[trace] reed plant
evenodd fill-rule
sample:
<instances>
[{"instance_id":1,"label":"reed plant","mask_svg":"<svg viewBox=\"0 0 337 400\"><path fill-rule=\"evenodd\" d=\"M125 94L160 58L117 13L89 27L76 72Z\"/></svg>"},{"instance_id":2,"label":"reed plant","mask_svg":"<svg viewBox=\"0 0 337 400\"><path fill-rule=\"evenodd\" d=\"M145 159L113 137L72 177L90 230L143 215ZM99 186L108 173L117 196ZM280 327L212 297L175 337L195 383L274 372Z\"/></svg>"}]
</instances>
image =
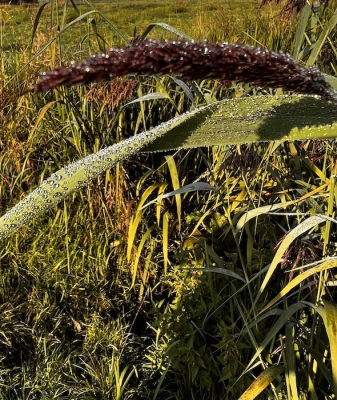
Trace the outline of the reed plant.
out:
<instances>
[{"instance_id":1,"label":"reed plant","mask_svg":"<svg viewBox=\"0 0 337 400\"><path fill-rule=\"evenodd\" d=\"M84 21L92 48L99 49L106 40L91 9L67 20L67 11L56 2L41 9L33 25L32 54L47 7L53 7L53 21L61 21L61 34L56 32L27 60L17 53L18 61L2 58L2 69L7 75L11 64L14 72L3 78L1 120L1 176L2 242L0 262L1 396L5 399L31 398L184 399L188 397L205 399L242 398L332 398L336 392L334 279L335 255L335 142L336 120L335 105L321 98L283 95L283 91L317 94L334 101L334 80L309 67L315 63L328 74L334 75L335 56L333 42L336 11L331 4L319 17L314 44L311 29L312 8L308 7L285 26L285 50L292 51L295 58L241 46L194 45L197 53L207 57L208 46L212 52L233 51L234 55L222 57L245 69L245 56L258 58L257 67L267 60L263 68L274 66L275 80L271 71L255 79L242 79L237 75L192 76L176 68L177 60L164 63L170 76L138 77L134 75L97 86L54 87L58 84L87 83L107 72L103 57L95 57L79 68L70 66L47 74L35 88L48 89L43 95L33 92L18 98L11 95L29 89L34 70L65 64L62 36ZM139 72L142 55L155 54L144 66L169 57L176 51L191 51L186 44L143 45L143 41L153 28L167 28L170 36L179 32L164 24L151 26L127 50L111 52L106 62L139 52L132 74ZM266 20L243 34L256 45L271 22ZM271 50L280 51L280 32L275 27L267 41ZM280 73L282 61L299 75ZM124 38L111 28L120 46ZM245 83L229 83L232 78ZM330 58L320 58L324 51Z\"/></svg>"}]
</instances>

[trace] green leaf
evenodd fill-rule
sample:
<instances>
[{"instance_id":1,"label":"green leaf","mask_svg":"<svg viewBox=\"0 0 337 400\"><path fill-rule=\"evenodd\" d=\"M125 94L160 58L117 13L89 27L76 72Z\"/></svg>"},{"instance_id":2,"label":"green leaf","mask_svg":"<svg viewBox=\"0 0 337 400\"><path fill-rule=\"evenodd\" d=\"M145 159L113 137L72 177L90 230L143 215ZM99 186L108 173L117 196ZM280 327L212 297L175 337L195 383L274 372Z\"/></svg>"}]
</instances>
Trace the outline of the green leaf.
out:
<instances>
[{"instance_id":1,"label":"green leaf","mask_svg":"<svg viewBox=\"0 0 337 400\"><path fill-rule=\"evenodd\" d=\"M169 229L169 214L167 210L163 215L163 247L164 267L164 276L167 276L168 256L168 249Z\"/></svg>"},{"instance_id":2,"label":"green leaf","mask_svg":"<svg viewBox=\"0 0 337 400\"><path fill-rule=\"evenodd\" d=\"M307 59L306 67L308 67L314 64L323 46L326 39L331 31L333 30L337 23L337 9L335 12L327 24L326 24L317 41L315 44L313 49L308 60Z\"/></svg>"},{"instance_id":3,"label":"green leaf","mask_svg":"<svg viewBox=\"0 0 337 400\"><path fill-rule=\"evenodd\" d=\"M330 85L333 89L337 89L337 78L333 76L327 74L323 74L325 79Z\"/></svg>"},{"instance_id":4,"label":"green leaf","mask_svg":"<svg viewBox=\"0 0 337 400\"><path fill-rule=\"evenodd\" d=\"M234 272L230 270L226 269L222 267L218 268L207 267L203 268L187 268L185 269L191 270L192 269L196 271L207 272L211 273L215 273L225 275L232 278L237 279L243 282L243 283L247 283L246 282L241 276Z\"/></svg>"},{"instance_id":5,"label":"green leaf","mask_svg":"<svg viewBox=\"0 0 337 400\"><path fill-rule=\"evenodd\" d=\"M178 220L179 224L179 231L181 227L181 196L179 193L180 185L178 171L173 157L171 156L165 156L166 161L169 168L170 173L172 182L172 185L176 194L175 195L177 211Z\"/></svg>"},{"instance_id":6,"label":"green leaf","mask_svg":"<svg viewBox=\"0 0 337 400\"><path fill-rule=\"evenodd\" d=\"M141 241L138 247L134 262L132 266L132 282L130 288L133 288L135 284L138 267L139 262L142 250L143 250L145 243L149 237L150 237L152 232L152 231L158 226L154 225L147 230L143 236Z\"/></svg>"},{"instance_id":7,"label":"green leaf","mask_svg":"<svg viewBox=\"0 0 337 400\"><path fill-rule=\"evenodd\" d=\"M148 187L144 192L140 200L135 216L132 217L130 222L128 236L127 259L129 262L131 258L132 249L134 244L137 230L143 215L142 207L144 203L152 193L154 190L160 186L160 183L155 183Z\"/></svg>"},{"instance_id":8,"label":"green leaf","mask_svg":"<svg viewBox=\"0 0 337 400\"><path fill-rule=\"evenodd\" d=\"M299 60L299 55L301 46L305 37L305 32L311 12L311 5L308 4L302 9L295 36L295 41L293 55L294 59Z\"/></svg>"},{"instance_id":9,"label":"green leaf","mask_svg":"<svg viewBox=\"0 0 337 400\"><path fill-rule=\"evenodd\" d=\"M263 141L290 140L315 139L319 138L330 139L337 137L337 108L322 100L307 96L254 96L254 97L232 100L226 100L214 103L182 115L175 120L179 122L179 127L171 129L165 136L158 138L148 146L144 147L144 151L158 151L219 145L247 143Z\"/></svg>"},{"instance_id":10,"label":"green leaf","mask_svg":"<svg viewBox=\"0 0 337 400\"><path fill-rule=\"evenodd\" d=\"M290 306L287 310L283 311L280 317L268 332L265 338L258 348L256 352L251 360L247 366L245 371L248 371L251 366L252 366L254 362L260 355L270 341L275 338L280 329L284 326L292 315L304 307L312 304L305 302L300 302Z\"/></svg>"},{"instance_id":11,"label":"green leaf","mask_svg":"<svg viewBox=\"0 0 337 400\"><path fill-rule=\"evenodd\" d=\"M0 239L6 237L12 232L27 224L32 220L44 215L52 207L66 198L71 193L79 190L86 184L108 169L129 157L140 152L151 152L182 148L200 147L229 144L235 144L268 140L286 140L324 138L333 138L337 136L337 108L316 98L300 96L285 96L277 97L259 96L245 99L227 100L211 104L179 116L144 133L139 134L84 158L59 170L46 180L40 186L0 219ZM179 182L174 183L174 189L179 189ZM179 194L175 196L178 201Z\"/></svg>"},{"instance_id":12,"label":"green leaf","mask_svg":"<svg viewBox=\"0 0 337 400\"><path fill-rule=\"evenodd\" d=\"M288 379L290 392L288 396L293 400L299 400L298 395L297 383L296 374L297 370L296 365L296 353L294 349L295 333L295 323L288 323L286 326L286 333L285 337L286 345L286 365L287 369L286 374L288 375Z\"/></svg>"},{"instance_id":13,"label":"green leaf","mask_svg":"<svg viewBox=\"0 0 337 400\"><path fill-rule=\"evenodd\" d=\"M34 21L32 33L31 39L30 50L31 51L33 44L34 37L37 29L40 18L44 9L47 4L49 4L48 1L44 3L43 3L39 8L35 18Z\"/></svg>"},{"instance_id":14,"label":"green leaf","mask_svg":"<svg viewBox=\"0 0 337 400\"><path fill-rule=\"evenodd\" d=\"M170 76L171 79L179 86L180 86L187 96L193 105L194 106L196 105L194 99L191 89L186 85L186 83L181 80L176 78L172 76Z\"/></svg>"},{"instance_id":15,"label":"green leaf","mask_svg":"<svg viewBox=\"0 0 337 400\"><path fill-rule=\"evenodd\" d=\"M150 205L156 203L157 203L158 200L162 200L179 194L190 193L196 191L216 190L217 189L213 186L207 183L203 182L194 182L196 183L189 184L181 187L176 190L170 192L159 196L153 200L145 204L142 208L142 209L146 208Z\"/></svg>"}]
</instances>

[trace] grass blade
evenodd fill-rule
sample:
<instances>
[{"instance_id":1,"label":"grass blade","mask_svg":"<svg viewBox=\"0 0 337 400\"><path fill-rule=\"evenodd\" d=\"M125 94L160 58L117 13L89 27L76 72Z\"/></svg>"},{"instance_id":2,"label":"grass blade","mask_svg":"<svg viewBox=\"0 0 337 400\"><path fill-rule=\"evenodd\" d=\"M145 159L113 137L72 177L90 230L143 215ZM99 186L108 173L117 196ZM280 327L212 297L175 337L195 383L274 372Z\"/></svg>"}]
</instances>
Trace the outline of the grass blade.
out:
<instances>
[{"instance_id":1,"label":"grass blade","mask_svg":"<svg viewBox=\"0 0 337 400\"><path fill-rule=\"evenodd\" d=\"M187 130L182 134L181 128L170 130L166 136L159 138L149 145L143 151L158 151L219 145L246 143L265 141L313 139L321 138L330 139L337 137L337 108L326 102L321 101L312 97L296 96L282 96L278 97L256 96L249 98L220 101L195 110L179 117L186 118L184 124Z\"/></svg>"},{"instance_id":2,"label":"grass blade","mask_svg":"<svg viewBox=\"0 0 337 400\"><path fill-rule=\"evenodd\" d=\"M186 83L181 80L176 78L172 76L170 76L171 79L179 86L180 86L191 102L193 106L196 106L193 95L191 90L186 84Z\"/></svg>"},{"instance_id":3,"label":"grass blade","mask_svg":"<svg viewBox=\"0 0 337 400\"><path fill-rule=\"evenodd\" d=\"M144 203L154 190L160 186L160 183L155 183L146 189L142 196L138 206L136 214L131 220L129 228L128 238L127 259L129 262L131 258L131 254L136 234L139 224L143 215L142 207Z\"/></svg>"},{"instance_id":4,"label":"grass blade","mask_svg":"<svg viewBox=\"0 0 337 400\"><path fill-rule=\"evenodd\" d=\"M80 14L80 12L75 2L73 1L75 0L70 0L71 3L74 9L79 16Z\"/></svg>"},{"instance_id":5,"label":"grass blade","mask_svg":"<svg viewBox=\"0 0 337 400\"><path fill-rule=\"evenodd\" d=\"M147 27L139 38L140 42L141 41L145 40L149 33L157 26L162 28L174 34L190 41L193 41L193 39L189 36L175 28L168 24L159 22L160 23L152 23Z\"/></svg>"},{"instance_id":6,"label":"grass blade","mask_svg":"<svg viewBox=\"0 0 337 400\"><path fill-rule=\"evenodd\" d=\"M326 222L326 218L322 216L312 216L305 220L300 224L293 229L284 239L278 249L276 253L268 271L264 280L261 285L257 300L264 290L270 279L278 264L281 260L285 252L293 241L299 236L321 223ZM289 285L293 283L291 282Z\"/></svg>"},{"instance_id":7,"label":"grass blade","mask_svg":"<svg viewBox=\"0 0 337 400\"><path fill-rule=\"evenodd\" d=\"M52 102L47 103L41 110L39 114L37 119L36 120L35 124L31 132L30 132L28 140L30 140L34 134L36 130L44 116L51 106L55 104L55 101L50 101Z\"/></svg>"},{"instance_id":8,"label":"grass blade","mask_svg":"<svg viewBox=\"0 0 337 400\"><path fill-rule=\"evenodd\" d=\"M32 33L31 40L30 48L30 52L31 52L33 44L33 42L36 32L41 16L44 9L47 4L49 4L48 0L47 2L43 3L39 8L35 18L34 21Z\"/></svg>"},{"instance_id":9,"label":"grass blade","mask_svg":"<svg viewBox=\"0 0 337 400\"><path fill-rule=\"evenodd\" d=\"M337 305L328 301L324 300L319 306L315 307L316 311L320 314L322 318L328 335L330 346L331 366L332 370L333 384L333 390L336 397L337 395Z\"/></svg>"},{"instance_id":10,"label":"grass blade","mask_svg":"<svg viewBox=\"0 0 337 400\"><path fill-rule=\"evenodd\" d=\"M215 192L216 188L215 187L207 183L203 182L197 182L183 186L178 189L165 194L159 196L155 199L149 202L142 207L142 209L143 209L154 203L157 203L159 199L160 200L174 196L178 194L190 193L196 191L214 190Z\"/></svg>"},{"instance_id":11,"label":"grass blade","mask_svg":"<svg viewBox=\"0 0 337 400\"><path fill-rule=\"evenodd\" d=\"M286 347L286 364L288 377L291 394L289 392L289 397L293 400L299 400L298 395L297 383L296 378L296 360L294 348L295 332L295 323L288 323L286 326L286 333L285 337Z\"/></svg>"},{"instance_id":12,"label":"grass blade","mask_svg":"<svg viewBox=\"0 0 337 400\"><path fill-rule=\"evenodd\" d=\"M170 173L172 182L172 184L174 191L178 194L175 194L176 203L178 220L179 222L179 231L181 228L181 195L177 192L180 188L179 178L178 173L177 167L175 162L173 156L165 156Z\"/></svg>"},{"instance_id":13,"label":"grass blade","mask_svg":"<svg viewBox=\"0 0 337 400\"><path fill-rule=\"evenodd\" d=\"M337 267L337 260L331 260L323 262L321 265L311 268L298 276L297 276L289 283L282 290L278 295L263 308L260 312L260 314L264 312L268 309L270 308L278 301L287 294L294 288L307 278L317 273Z\"/></svg>"},{"instance_id":14,"label":"grass blade","mask_svg":"<svg viewBox=\"0 0 337 400\"><path fill-rule=\"evenodd\" d=\"M306 63L306 67L313 65L316 61L319 54L329 33L333 30L337 23L337 9L329 21L325 26L313 48L308 60Z\"/></svg>"},{"instance_id":15,"label":"grass blade","mask_svg":"<svg viewBox=\"0 0 337 400\"><path fill-rule=\"evenodd\" d=\"M254 399L267 388L270 383L280 374L285 371L285 367L276 365L268 368L259 375L250 386L238 400L252 400Z\"/></svg>"},{"instance_id":16,"label":"grass blade","mask_svg":"<svg viewBox=\"0 0 337 400\"><path fill-rule=\"evenodd\" d=\"M294 48L293 55L294 59L299 60L299 55L301 46L305 37L305 32L311 12L311 5L307 5L302 9L298 25L295 36Z\"/></svg>"},{"instance_id":17,"label":"grass blade","mask_svg":"<svg viewBox=\"0 0 337 400\"><path fill-rule=\"evenodd\" d=\"M147 240L150 236L152 232L152 231L158 226L154 225L148 229L143 236L141 241L138 247L137 252L134 263L132 267L132 282L130 288L133 288L135 284L137 273L138 266L141 253Z\"/></svg>"},{"instance_id":18,"label":"grass blade","mask_svg":"<svg viewBox=\"0 0 337 400\"><path fill-rule=\"evenodd\" d=\"M300 302L290 306L287 310L283 311L282 315L280 317L272 327L252 358L247 366L245 371L249 370L249 368L253 365L254 361L258 358L269 342L274 338L275 338L280 329L287 323L289 318L295 313L304 307L310 305L310 303L304 302Z\"/></svg>"},{"instance_id":19,"label":"grass blade","mask_svg":"<svg viewBox=\"0 0 337 400\"><path fill-rule=\"evenodd\" d=\"M167 276L168 256L168 240L169 236L168 232L169 228L169 213L167 212L166 211L163 215L163 247L164 267L164 276Z\"/></svg>"},{"instance_id":20,"label":"grass blade","mask_svg":"<svg viewBox=\"0 0 337 400\"><path fill-rule=\"evenodd\" d=\"M241 217L236 225L235 232L236 233L237 233L243 228L245 224L251 220L251 219L256 218L261 215L269 213L284 207L285 207L293 202L287 202L285 203L281 203L270 205L259 207L255 209L250 210Z\"/></svg>"},{"instance_id":21,"label":"grass blade","mask_svg":"<svg viewBox=\"0 0 337 400\"><path fill-rule=\"evenodd\" d=\"M201 268L196 268L195 270L204 272L221 274L232 278L237 279L243 282L243 283L247 283L246 282L241 276L234 272L225 268L222 267L218 268L207 267L200 269ZM192 268L188 268L189 270Z\"/></svg>"},{"instance_id":22,"label":"grass blade","mask_svg":"<svg viewBox=\"0 0 337 400\"><path fill-rule=\"evenodd\" d=\"M136 99L126 104L125 106L136 103L144 101L156 100L161 99L168 99L168 95L164 93L159 92L156 92L152 93L139 97Z\"/></svg>"}]
</instances>

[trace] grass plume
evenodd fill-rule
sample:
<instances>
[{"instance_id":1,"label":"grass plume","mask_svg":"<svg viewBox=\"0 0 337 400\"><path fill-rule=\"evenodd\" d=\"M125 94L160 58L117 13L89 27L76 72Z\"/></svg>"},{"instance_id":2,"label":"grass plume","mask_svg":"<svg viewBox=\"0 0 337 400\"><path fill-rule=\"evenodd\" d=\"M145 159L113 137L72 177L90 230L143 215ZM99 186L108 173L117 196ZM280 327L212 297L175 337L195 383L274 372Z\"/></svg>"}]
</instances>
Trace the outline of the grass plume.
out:
<instances>
[{"instance_id":1,"label":"grass plume","mask_svg":"<svg viewBox=\"0 0 337 400\"><path fill-rule=\"evenodd\" d=\"M69 86L104 81L131 74L146 75L159 74L157 75L178 74L182 79L191 80L214 78L229 81L236 81L274 88L280 88L302 94L318 95L337 104L337 94L325 80L323 76L316 67L305 68L287 54L277 53L259 48L226 43L219 45L208 43L180 42L169 41L163 44L151 41L134 44L124 49L112 50L107 54L97 55L77 66L73 66L42 73L42 80L31 88L32 91L43 91L61 86Z\"/></svg>"}]
</instances>

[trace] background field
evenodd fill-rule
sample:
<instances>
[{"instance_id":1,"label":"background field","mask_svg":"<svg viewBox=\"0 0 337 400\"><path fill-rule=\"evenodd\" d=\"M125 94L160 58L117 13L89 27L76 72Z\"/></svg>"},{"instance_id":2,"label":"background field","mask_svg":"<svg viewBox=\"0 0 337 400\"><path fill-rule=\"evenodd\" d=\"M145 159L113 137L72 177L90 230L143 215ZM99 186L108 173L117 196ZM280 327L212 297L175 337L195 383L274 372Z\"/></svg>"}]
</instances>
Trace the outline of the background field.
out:
<instances>
[{"instance_id":1,"label":"background field","mask_svg":"<svg viewBox=\"0 0 337 400\"><path fill-rule=\"evenodd\" d=\"M315 303L323 298L335 299L334 286L326 286L326 281L334 281L334 268L309 277L298 285L256 322L259 313L290 281L301 274L307 265L335 255L337 229L333 223L320 225L296 238L287 249L264 294L255 303L265 272L259 274L272 260L285 235L307 218L318 213L334 218L336 201L336 146L333 141L317 141L262 143L140 155L121 163L40 219L33 222L0 244L0 399L238 399L260 373L270 366L281 364L287 367L258 398L265 399L333 399L333 379L327 334L322 320L311 308L297 307L301 299ZM283 93L247 85L215 81L187 82L188 91L171 77L129 77L102 84L54 90L43 94L18 95L36 81L36 73L81 60L115 46L120 47L142 34L149 24L157 22L167 23L196 40L229 41L293 53L300 14L280 14L283 6L267 5L260 10L256 1L154 1L136 0L104 3L87 1L76 5L54 1L38 11L39 5L0 6L0 211L2 215L52 173L69 163L199 106L221 99ZM335 11L335 2L320 9L319 20L306 26L303 44L302 63L307 60L315 42ZM159 195L195 181L203 181L217 186L217 192L197 192L158 201L140 212L141 207ZM324 43L315 64L324 72L336 75L335 29ZM294 201L278 214L266 214L251 220L235 235L239 218L249 211L264 206ZM155 27L147 37L161 40L179 37L166 29ZM167 94L169 98L126 104L153 91ZM246 370L261 344L265 344L250 369ZM229 275L238 274L246 283Z\"/></svg>"},{"instance_id":2,"label":"background field","mask_svg":"<svg viewBox=\"0 0 337 400\"><path fill-rule=\"evenodd\" d=\"M137 1L105 2L88 2L78 3L78 9L82 14L95 9L102 13L114 26L130 39L134 36L134 28L139 35L148 25L154 22L164 22L169 24L191 36L196 40L207 39L211 41L228 40L232 41L237 37L245 36L244 28L268 16L277 20L277 15L281 8L273 6L274 11L264 9L262 13L257 12L259 5L252 1L210 1L204 2L196 0L183 0L169 1L159 0L151 3L144 0ZM3 49L10 48L12 44L18 45L18 39L26 41L31 34L34 19L39 5L24 5L20 7L2 6ZM65 34L62 39L69 46L73 45L78 49L80 35L86 33L86 23L81 23L82 29L73 29L71 34ZM99 32L105 32L107 40L111 41L110 45L117 45L120 37L114 35L106 22L104 23L96 14ZM72 21L79 15L69 4L67 14L63 15L64 7L60 3L58 24L62 25ZM41 21L41 31L51 35L50 26L51 8L47 8ZM166 38L169 36L162 29L153 36Z\"/></svg>"}]
</instances>

